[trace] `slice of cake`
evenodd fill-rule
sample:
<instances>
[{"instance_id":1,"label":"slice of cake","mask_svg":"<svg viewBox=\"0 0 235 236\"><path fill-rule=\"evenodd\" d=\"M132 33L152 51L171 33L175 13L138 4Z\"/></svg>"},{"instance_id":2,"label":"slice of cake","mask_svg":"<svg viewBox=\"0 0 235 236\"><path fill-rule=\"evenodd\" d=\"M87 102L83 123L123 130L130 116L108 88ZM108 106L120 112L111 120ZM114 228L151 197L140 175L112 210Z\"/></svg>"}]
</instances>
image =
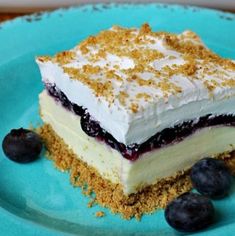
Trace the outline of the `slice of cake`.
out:
<instances>
[{"instance_id":1,"label":"slice of cake","mask_svg":"<svg viewBox=\"0 0 235 236\"><path fill-rule=\"evenodd\" d=\"M162 32L153 32L148 25L144 24L140 29L128 29L115 26L94 36L89 37L71 50L59 53L53 57L45 56L37 58L45 89L39 96L41 116L48 130L43 133L49 132L48 149L52 149L52 143L56 141L58 145L53 145L54 153L58 153L60 163L67 163L65 168L72 168L75 160L78 169L77 175L92 187L98 197L98 202L106 206L110 206L115 212L122 212L126 217L152 211L157 207L165 204L170 198L166 191L172 196L188 189L191 186L182 180L178 186L179 178L198 160L206 156L219 157L231 157L230 153L235 149L235 64L231 61L220 57L207 49L196 34L190 31L186 31L179 35ZM68 151L72 155L74 160L66 161ZM99 187L94 187L97 181L103 181ZM169 184L176 186L174 190L169 190Z\"/></svg>"}]
</instances>

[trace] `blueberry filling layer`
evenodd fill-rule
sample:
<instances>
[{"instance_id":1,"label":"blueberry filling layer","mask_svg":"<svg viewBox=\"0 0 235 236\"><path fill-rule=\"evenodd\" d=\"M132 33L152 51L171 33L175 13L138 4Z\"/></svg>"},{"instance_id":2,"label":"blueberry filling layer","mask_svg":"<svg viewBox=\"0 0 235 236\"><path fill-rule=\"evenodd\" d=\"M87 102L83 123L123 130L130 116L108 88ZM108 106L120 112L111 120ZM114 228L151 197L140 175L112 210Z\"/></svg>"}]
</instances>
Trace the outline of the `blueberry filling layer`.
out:
<instances>
[{"instance_id":1,"label":"blueberry filling layer","mask_svg":"<svg viewBox=\"0 0 235 236\"><path fill-rule=\"evenodd\" d=\"M88 135L95 138L100 141L104 142L111 147L119 151L123 156L125 158L132 161L136 160L142 154L146 152L151 151L154 149L160 148L172 143L176 143L182 141L186 137L192 134L197 130L202 128L219 125L230 126L235 126L235 115L224 115L214 116L210 114L199 118L196 120L192 120L184 122L173 127L167 128L157 133L142 144L136 144L126 145L117 141L113 136L102 128L99 123L92 118L87 110L81 106L73 103L68 100L67 96L54 85L46 84L46 88L48 92L56 101L60 102L62 106L80 116L81 127L84 132Z\"/></svg>"}]
</instances>

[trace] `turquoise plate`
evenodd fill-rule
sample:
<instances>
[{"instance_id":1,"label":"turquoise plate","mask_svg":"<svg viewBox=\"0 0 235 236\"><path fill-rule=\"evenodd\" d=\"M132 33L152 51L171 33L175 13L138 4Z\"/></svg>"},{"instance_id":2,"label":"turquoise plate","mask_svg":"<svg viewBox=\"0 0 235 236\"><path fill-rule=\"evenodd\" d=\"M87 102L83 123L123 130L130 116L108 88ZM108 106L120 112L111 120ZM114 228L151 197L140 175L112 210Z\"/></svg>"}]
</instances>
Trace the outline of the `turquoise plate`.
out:
<instances>
[{"instance_id":1,"label":"turquoise plate","mask_svg":"<svg viewBox=\"0 0 235 236\"><path fill-rule=\"evenodd\" d=\"M87 5L77 8L62 9L54 12L28 16L10 21L0 25L0 105L1 109L0 120L0 143L8 131L14 127L27 127L31 124L38 125L40 120L38 113L38 95L42 88L39 71L34 61L36 55L50 54L73 47L77 43L88 36L110 27L114 24L118 24L129 27L139 26L144 22L148 22L156 30L180 32L186 29L190 29L198 33L207 45L222 56L235 58L235 15L201 8L154 4L140 5L125 4L127 5ZM102 236L109 235L180 235L166 224L162 210L149 215L144 216L140 223L134 219L128 221L122 220L119 215L112 215L109 211L98 206L87 208L88 198L82 195L80 189L72 187L69 183L69 177L67 173L61 173L55 169L50 161L42 157L36 162L25 165L16 164L6 159L0 149L0 235L56 235L74 234L79 235L98 235ZM235 231L235 185L229 197L214 202L217 211L215 224L205 231L201 231L196 235L233 235ZM107 216L98 219L94 215L98 210L103 210Z\"/></svg>"}]
</instances>

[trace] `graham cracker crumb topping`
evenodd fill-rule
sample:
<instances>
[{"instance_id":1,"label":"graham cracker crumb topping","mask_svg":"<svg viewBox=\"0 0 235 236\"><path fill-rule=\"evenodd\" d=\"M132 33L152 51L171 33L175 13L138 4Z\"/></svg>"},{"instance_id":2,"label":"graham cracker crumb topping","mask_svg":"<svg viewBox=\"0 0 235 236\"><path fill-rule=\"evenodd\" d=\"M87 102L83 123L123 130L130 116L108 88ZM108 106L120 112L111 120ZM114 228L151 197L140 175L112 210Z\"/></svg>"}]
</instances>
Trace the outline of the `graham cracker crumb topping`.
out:
<instances>
[{"instance_id":1,"label":"graham cracker crumb topping","mask_svg":"<svg viewBox=\"0 0 235 236\"><path fill-rule=\"evenodd\" d=\"M51 61L58 64L69 77L73 80L78 80L90 88L96 96L106 100L111 106L116 100L131 113L138 113L151 99L151 102L158 102L162 97L166 101L172 95L180 97L184 89L184 78L193 84L196 80L201 82L202 86L208 90L208 94L212 95L216 88L235 88L235 63L230 60L221 58L204 46L198 35L190 31L186 31L181 34L175 34L163 32L154 32L146 22L139 29L114 26L111 29L102 31L98 34L89 37L83 41L72 50L62 52L57 54L53 57L37 57L41 63ZM140 94L144 91L145 95L141 97L145 99L140 99ZM123 93L128 95L128 97L123 97ZM172 78L181 78L176 81Z\"/></svg>"}]
</instances>

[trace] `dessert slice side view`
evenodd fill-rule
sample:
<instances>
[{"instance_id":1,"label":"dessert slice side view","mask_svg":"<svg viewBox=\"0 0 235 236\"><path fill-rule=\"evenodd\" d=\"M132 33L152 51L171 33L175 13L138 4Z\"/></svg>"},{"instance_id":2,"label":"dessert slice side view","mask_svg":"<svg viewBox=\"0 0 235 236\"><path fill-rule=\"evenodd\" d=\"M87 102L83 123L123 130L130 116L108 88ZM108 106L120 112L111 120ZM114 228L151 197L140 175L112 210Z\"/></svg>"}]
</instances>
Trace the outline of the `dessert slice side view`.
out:
<instances>
[{"instance_id":1,"label":"dessert slice side view","mask_svg":"<svg viewBox=\"0 0 235 236\"><path fill-rule=\"evenodd\" d=\"M149 26L145 24L139 29L133 28L129 29L115 26L85 40L71 50L56 54L54 57L44 56L37 59L45 89L39 96L40 113L45 125L42 131L49 144L46 148L50 150L52 143L48 138L53 136L60 143L59 147L68 153L72 152L75 158L85 166L87 172L95 171L97 178L107 182L113 196L116 191L120 203L128 205L129 213L125 212L125 207L121 208L100 199L101 204L111 207L113 211L122 213L128 217L145 212L150 212L167 202L170 195L161 204L158 197L154 200L149 196L165 188L169 190L169 183L177 188L181 185L190 188L185 176L185 183L180 182L179 178L197 161L207 156L226 158L233 158L232 152L235 148L235 110L233 105L235 101L235 64L230 60L222 58L208 50L197 35L189 30L177 35L163 32L153 32ZM175 196L185 190L183 188L174 192ZM147 195L152 199L148 204L146 199ZM96 195L101 196L98 192L104 189L96 189ZM129 199L135 199L131 207ZM139 203L138 213L134 209Z\"/></svg>"}]
</instances>

